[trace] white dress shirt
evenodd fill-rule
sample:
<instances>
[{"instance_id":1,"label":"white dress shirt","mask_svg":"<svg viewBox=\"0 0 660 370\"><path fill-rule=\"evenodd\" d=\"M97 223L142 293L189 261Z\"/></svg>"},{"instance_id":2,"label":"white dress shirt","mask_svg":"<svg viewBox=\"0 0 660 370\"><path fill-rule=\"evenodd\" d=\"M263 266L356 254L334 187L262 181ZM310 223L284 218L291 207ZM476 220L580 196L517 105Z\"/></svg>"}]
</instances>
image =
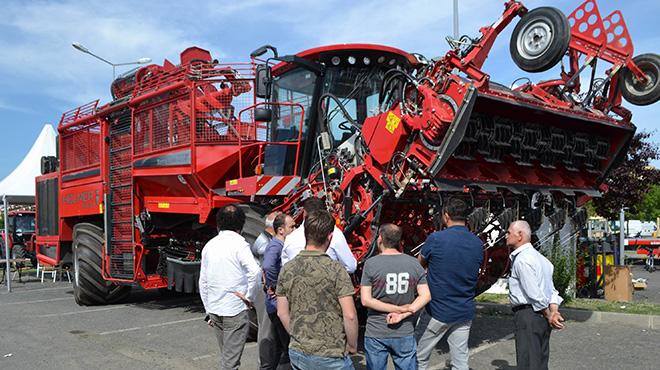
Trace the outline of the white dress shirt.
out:
<instances>
[{"instance_id":1,"label":"white dress shirt","mask_svg":"<svg viewBox=\"0 0 660 370\"><path fill-rule=\"evenodd\" d=\"M326 254L343 265L349 273L353 273L356 269L358 263L348 245L343 233L335 226L330 244ZM281 255L282 265L286 264L296 256L306 247L306 241L304 233L304 222L299 227L286 237Z\"/></svg>"},{"instance_id":2,"label":"white dress shirt","mask_svg":"<svg viewBox=\"0 0 660 370\"><path fill-rule=\"evenodd\" d=\"M550 261L535 249L530 242L519 247L511 253L510 257L512 261L511 275L509 279L509 298L511 303L514 307L520 305L531 304L534 311L540 311L548 307L551 303L559 305L563 300L559 295L553 284L553 274L554 268Z\"/></svg>"},{"instance_id":3,"label":"white dress shirt","mask_svg":"<svg viewBox=\"0 0 660 370\"><path fill-rule=\"evenodd\" d=\"M232 292L239 292L245 295L248 300L253 301L254 297L256 284L260 273L260 269L252 254L249 243L239 234L233 231L223 230L206 244L202 251L201 267L200 271L199 286L200 295L207 313L211 313L221 316L235 316L248 308L246 304Z\"/></svg>"}]
</instances>

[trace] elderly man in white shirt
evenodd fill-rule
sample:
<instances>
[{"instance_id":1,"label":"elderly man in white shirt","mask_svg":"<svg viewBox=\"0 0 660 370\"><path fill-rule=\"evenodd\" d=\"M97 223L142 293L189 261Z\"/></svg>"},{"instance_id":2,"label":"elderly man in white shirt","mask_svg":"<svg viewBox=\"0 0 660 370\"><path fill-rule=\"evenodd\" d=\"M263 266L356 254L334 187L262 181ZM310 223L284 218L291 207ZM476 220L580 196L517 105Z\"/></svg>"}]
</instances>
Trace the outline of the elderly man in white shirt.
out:
<instances>
[{"instance_id":1,"label":"elderly man in white shirt","mask_svg":"<svg viewBox=\"0 0 660 370\"><path fill-rule=\"evenodd\" d=\"M240 366L240 361L249 330L249 320L248 311L252 305L260 269L251 252L249 243L240 234L245 222L245 214L240 208L234 205L229 205L218 210L216 218L219 233L203 247L199 283L200 295L209 319L209 325L215 329L215 333L220 347L220 369L227 370L237 370Z\"/></svg>"},{"instance_id":2,"label":"elderly man in white shirt","mask_svg":"<svg viewBox=\"0 0 660 370\"><path fill-rule=\"evenodd\" d=\"M509 281L509 297L514 314L517 369L548 369L550 328L562 329L564 321L558 309L563 300L559 295L553 284L553 272L554 268L550 261L537 251L531 243L531 228L526 221L519 220L512 223L509 227L507 233L507 244L514 249L510 256L512 261L511 274Z\"/></svg>"},{"instance_id":3,"label":"elderly man in white shirt","mask_svg":"<svg viewBox=\"0 0 660 370\"><path fill-rule=\"evenodd\" d=\"M326 253L329 257L341 263L349 274L355 272L357 266L357 262L349 247L347 242L342 232L335 225L329 248ZM305 248L306 242L304 231L304 223L286 237L281 257L283 265L290 261L296 256ZM315 197L311 197L303 202L304 217L311 212L319 210L326 210L325 205L321 199Z\"/></svg>"}]
</instances>

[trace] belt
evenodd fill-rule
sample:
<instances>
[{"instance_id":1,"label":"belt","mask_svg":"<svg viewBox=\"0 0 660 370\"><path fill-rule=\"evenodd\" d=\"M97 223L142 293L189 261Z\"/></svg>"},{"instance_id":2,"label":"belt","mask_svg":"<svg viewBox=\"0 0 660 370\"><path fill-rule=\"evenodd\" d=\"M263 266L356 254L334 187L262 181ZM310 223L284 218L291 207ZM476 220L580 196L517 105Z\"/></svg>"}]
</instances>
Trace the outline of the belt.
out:
<instances>
[{"instance_id":1,"label":"belt","mask_svg":"<svg viewBox=\"0 0 660 370\"><path fill-rule=\"evenodd\" d=\"M512 311L515 312L525 309L533 309L533 306L530 304L522 304L524 305L519 305L512 307Z\"/></svg>"}]
</instances>

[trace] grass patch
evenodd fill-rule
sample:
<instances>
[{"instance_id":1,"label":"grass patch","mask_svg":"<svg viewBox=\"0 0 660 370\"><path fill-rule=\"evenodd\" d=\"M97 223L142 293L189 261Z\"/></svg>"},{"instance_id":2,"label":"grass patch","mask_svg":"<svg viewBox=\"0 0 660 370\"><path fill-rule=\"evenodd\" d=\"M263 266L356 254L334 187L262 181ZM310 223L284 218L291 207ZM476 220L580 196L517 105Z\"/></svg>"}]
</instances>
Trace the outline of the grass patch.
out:
<instances>
[{"instance_id":1,"label":"grass patch","mask_svg":"<svg viewBox=\"0 0 660 370\"><path fill-rule=\"evenodd\" d=\"M660 315L660 304L632 302L616 302L606 301L603 299L595 299L577 298L572 301L562 306L568 308L595 311L610 312L655 315Z\"/></svg>"},{"instance_id":2,"label":"grass patch","mask_svg":"<svg viewBox=\"0 0 660 370\"><path fill-rule=\"evenodd\" d=\"M632 302L612 302L601 299L596 299L576 298L571 301L561 306L560 308L566 308L583 310L609 312L614 312L635 314L660 315L660 304ZM509 304L508 295L504 294L492 294L484 293L476 297L476 302L483 302L501 304Z\"/></svg>"}]
</instances>

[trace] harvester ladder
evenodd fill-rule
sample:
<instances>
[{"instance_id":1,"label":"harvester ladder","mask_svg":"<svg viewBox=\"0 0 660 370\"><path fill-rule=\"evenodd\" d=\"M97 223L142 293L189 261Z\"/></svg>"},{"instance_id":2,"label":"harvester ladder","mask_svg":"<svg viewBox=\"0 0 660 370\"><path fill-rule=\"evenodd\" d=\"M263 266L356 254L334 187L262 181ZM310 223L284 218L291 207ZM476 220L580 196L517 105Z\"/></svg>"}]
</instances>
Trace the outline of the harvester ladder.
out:
<instances>
[{"instance_id":1,"label":"harvester ladder","mask_svg":"<svg viewBox=\"0 0 660 370\"><path fill-rule=\"evenodd\" d=\"M133 213L133 189L132 166L133 145L131 125L131 112L127 109L120 112L112 119L109 125L108 148L109 169L108 174L109 193L106 203L106 244L110 264L107 269L111 278L120 279L134 279L134 238Z\"/></svg>"}]
</instances>

